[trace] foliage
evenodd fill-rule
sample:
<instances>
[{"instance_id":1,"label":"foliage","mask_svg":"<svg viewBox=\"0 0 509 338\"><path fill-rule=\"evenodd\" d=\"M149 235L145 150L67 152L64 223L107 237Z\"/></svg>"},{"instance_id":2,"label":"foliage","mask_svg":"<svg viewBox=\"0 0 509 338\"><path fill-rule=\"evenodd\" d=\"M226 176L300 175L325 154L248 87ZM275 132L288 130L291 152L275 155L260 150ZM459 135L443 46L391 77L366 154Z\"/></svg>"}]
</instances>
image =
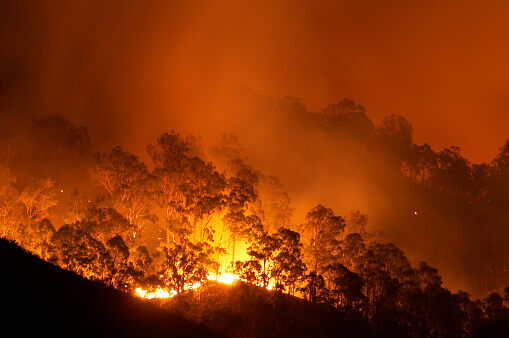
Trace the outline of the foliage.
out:
<instances>
[{"instance_id":1,"label":"foliage","mask_svg":"<svg viewBox=\"0 0 509 338\"><path fill-rule=\"evenodd\" d=\"M57 118L35 121L33 138L42 144L55 146L29 158L36 147L25 153L0 144L0 235L17 241L28 250L84 277L101 281L123 291L131 292L136 287L152 288L161 287L178 293L174 305L189 316L214 328L216 318L223 326L223 332L239 334L241 328L268 335L272 331L289 333L283 328L285 320L296 328L302 327L278 311L291 303L313 318L318 313L328 318L358 320L372 335L413 336L469 336L489 321L503 321L509 318L509 295L499 295L508 279L504 257L505 239L496 237L495 224L506 225L509 218L507 192L509 185L509 141L491 164L473 165L454 146L436 152L428 145L417 145L412 142L413 127L404 117L391 115L376 126L367 118L364 108L348 99L307 118L324 134L351 145L353 150L377 158L372 164L388 163L388 172L373 171L376 178L390 178L409 191L416 191L412 203L421 203L432 211L451 208L451 214L464 214L465 235L473 243L466 254L479 249L474 243L495 243L479 260L470 262L471 271L480 272L488 294L474 302L466 292L453 293L445 288L438 270L423 261L413 267L403 251L394 244L378 238L371 230L371 218L357 210L344 219L320 203L309 211L303 224L297 227L292 224L293 209L290 198L279 178L257 171L249 164L235 136L227 136L211 151L221 164L210 162L194 138L184 138L175 132L165 133L147 148L153 168L120 147L92 156L87 132ZM66 196L59 192L64 176L59 171L81 172L85 166L94 185ZM233 295L206 279L208 275L226 271L219 263L221 255L228 255L231 250L230 270L242 280L233 287ZM67 158L75 159L80 171L70 165L57 168ZM218 302L218 295L231 297L238 303ZM246 252L237 252L242 242L248 243ZM255 323L266 323L268 328L254 329ZM41 170L36 176L37 162L41 161ZM402 194L392 201L403 200L407 195ZM409 213L420 217L421 209ZM422 207L424 223L427 209ZM206 291L201 299L201 287Z\"/></svg>"},{"instance_id":2,"label":"foliage","mask_svg":"<svg viewBox=\"0 0 509 338\"><path fill-rule=\"evenodd\" d=\"M56 193L53 181L50 179L46 179L42 180L37 180L33 181L23 189L20 195L19 200L25 208L26 216L31 220L39 220L48 216L48 210L57 204Z\"/></svg>"},{"instance_id":3,"label":"foliage","mask_svg":"<svg viewBox=\"0 0 509 338\"><path fill-rule=\"evenodd\" d=\"M207 249L203 247L197 247L191 245L187 246L176 244L168 248L164 248L165 259L160 272L164 283L177 293L181 293L206 279L207 273L210 270L213 263L209 259Z\"/></svg>"},{"instance_id":4,"label":"foliage","mask_svg":"<svg viewBox=\"0 0 509 338\"><path fill-rule=\"evenodd\" d=\"M306 221L302 229L303 236L306 238L306 245L305 247L310 268L316 273L321 273L332 261L336 253L335 251L339 243L340 237L345 229L345 220L340 216L336 216L331 209L327 208L322 205L318 205L306 214Z\"/></svg>"},{"instance_id":5,"label":"foliage","mask_svg":"<svg viewBox=\"0 0 509 338\"><path fill-rule=\"evenodd\" d=\"M13 185L15 182L15 178L7 167L0 166L0 233L1 237L12 238L15 234L15 228L16 224L19 220L20 211L18 207L19 197L19 192Z\"/></svg>"},{"instance_id":6,"label":"foliage","mask_svg":"<svg viewBox=\"0 0 509 338\"><path fill-rule=\"evenodd\" d=\"M119 147L115 147L109 154L97 153L94 156L90 168L90 174L93 180L105 190L106 194L106 199L105 204L110 206L122 215L132 224L136 226L137 230L150 220L152 215L150 208L152 201L151 189L153 189L153 177L149 172L145 164L139 161L137 157L130 153L124 151Z\"/></svg>"}]
</instances>

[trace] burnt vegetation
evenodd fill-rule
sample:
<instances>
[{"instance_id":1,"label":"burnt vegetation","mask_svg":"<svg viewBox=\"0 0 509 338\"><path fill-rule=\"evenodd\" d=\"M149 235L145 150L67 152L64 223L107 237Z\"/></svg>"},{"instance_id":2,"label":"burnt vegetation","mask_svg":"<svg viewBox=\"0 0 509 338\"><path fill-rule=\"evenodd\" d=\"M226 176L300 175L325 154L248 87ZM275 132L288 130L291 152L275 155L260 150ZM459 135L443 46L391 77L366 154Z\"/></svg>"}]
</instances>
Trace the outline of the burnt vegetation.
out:
<instances>
[{"instance_id":1,"label":"burnt vegetation","mask_svg":"<svg viewBox=\"0 0 509 338\"><path fill-rule=\"evenodd\" d=\"M0 234L42 259L93 281L100 282L134 296L139 288L145 291L165 290L175 296L153 299L161 307L230 337L302 336L367 336L456 337L484 334L490 330L503 330L509 318L509 277L506 254L507 234L489 230L508 225L509 143L504 144L493 163L473 165L454 147L438 151L412 142L413 127L404 117L391 115L375 126L360 105L346 99L315 115L299 109L294 117L295 124L309 124L313 138L333 139L336 145L345 145L365 159L373 179L387 183L389 205L396 206L402 199L419 200L424 207L414 213L447 214L464 229L463 235L491 250L479 254L464 253L478 282L475 291L484 295L475 301L465 291L451 292L443 284L438 270L423 262L411 264L404 252L371 227L368 215L356 210L342 217L326 206L318 204L306 213L305 219L295 224L290 198L280 180L250 166L235 135L225 135L216 146L206 149L193 137L185 137L174 131L163 134L147 147L147 163L120 146L106 152L97 151L84 128L78 128L60 116L34 120L27 133L2 140L0 147ZM58 294L58 288L49 281L34 292ZM223 275L235 276L237 282L230 286L218 282ZM13 271L2 279L16 281ZM34 275L26 274L24 279L37 283ZM120 305L109 312L127 311ZM7 261L16 254L6 253L3 260ZM400 189L395 191L388 188L395 182ZM302 132L296 126L287 133ZM75 294L80 294L82 287L76 286ZM30 307L30 299L25 299L24 306Z\"/></svg>"}]
</instances>

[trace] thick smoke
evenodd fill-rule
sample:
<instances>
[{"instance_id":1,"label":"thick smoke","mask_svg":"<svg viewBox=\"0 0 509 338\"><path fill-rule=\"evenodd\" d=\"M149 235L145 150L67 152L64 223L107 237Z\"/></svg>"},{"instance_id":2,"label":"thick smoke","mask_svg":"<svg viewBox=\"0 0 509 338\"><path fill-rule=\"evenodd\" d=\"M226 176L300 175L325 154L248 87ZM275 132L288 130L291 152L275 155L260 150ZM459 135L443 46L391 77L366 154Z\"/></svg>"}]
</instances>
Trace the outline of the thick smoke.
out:
<instances>
[{"instance_id":1,"label":"thick smoke","mask_svg":"<svg viewBox=\"0 0 509 338\"><path fill-rule=\"evenodd\" d=\"M490 161L505 138L504 130L487 125L478 115L490 111L492 125L503 125L506 102L497 95L507 89L500 79L508 71L505 63L507 51L498 41L506 28L496 13L505 12L499 8L465 6L462 11L430 6L426 9L406 4L389 6L381 2L366 8L360 4L328 2L313 7L296 1L245 5L227 1L221 7L211 2L156 3L146 6L136 2L125 3L121 6L110 3L81 1L36 2L5 2L0 5L0 131L3 137L15 135L31 118L59 114L76 124L86 126L97 150L108 150L119 144L146 159L145 146L164 131L175 129L202 137L206 150L214 145L223 133L237 133L252 166L281 178L293 200L295 224L301 222L305 212L318 203L324 203L343 215L358 209L369 215L371 227L399 245L414 259L422 259L439 268L449 286L473 291L481 278L471 266L485 263L485 250L493 243L473 241L478 229L459 216L461 209L446 209L446 204L430 206L429 198L405 185L383 161L369 157L356 144L325 134L310 121L328 104L349 96L368 107L368 116L377 123L388 111L406 116L414 125L416 143L429 142L438 148L452 144L461 144L476 161ZM289 94L304 99L285 98ZM484 135L481 140L471 135Z\"/></svg>"}]
</instances>

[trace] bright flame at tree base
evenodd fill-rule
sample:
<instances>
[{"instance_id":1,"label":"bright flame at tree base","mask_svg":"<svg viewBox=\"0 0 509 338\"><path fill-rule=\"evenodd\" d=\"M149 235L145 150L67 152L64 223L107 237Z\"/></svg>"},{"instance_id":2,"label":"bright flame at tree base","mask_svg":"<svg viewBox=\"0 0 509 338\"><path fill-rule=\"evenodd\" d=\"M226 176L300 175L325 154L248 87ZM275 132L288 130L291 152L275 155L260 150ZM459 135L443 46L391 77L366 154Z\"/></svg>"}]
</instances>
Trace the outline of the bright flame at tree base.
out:
<instances>
[{"instance_id":1,"label":"bright flame at tree base","mask_svg":"<svg viewBox=\"0 0 509 338\"><path fill-rule=\"evenodd\" d=\"M154 291L148 291L144 289L140 288L135 288L135 294L142 298L149 299L160 298L158 299L170 298L176 295L178 293L174 290L169 290L158 288ZM216 281L220 283L225 284L231 285L241 278L237 275L229 273L225 273L218 276L212 275L208 275L207 279L211 281ZM198 289L201 285L200 283L196 283L187 289Z\"/></svg>"},{"instance_id":2,"label":"bright flame at tree base","mask_svg":"<svg viewBox=\"0 0 509 338\"><path fill-rule=\"evenodd\" d=\"M229 273L225 273L218 276L211 275L207 276L207 279L210 280L216 281L220 283L227 284L232 284L236 281L240 279L238 275L233 274Z\"/></svg>"},{"instance_id":3,"label":"bright flame at tree base","mask_svg":"<svg viewBox=\"0 0 509 338\"><path fill-rule=\"evenodd\" d=\"M140 297L148 299L159 298L167 298L172 297L177 294L177 292L173 290L169 292L164 289L159 288L152 292L147 292L149 291L140 288L136 288L135 293Z\"/></svg>"}]
</instances>

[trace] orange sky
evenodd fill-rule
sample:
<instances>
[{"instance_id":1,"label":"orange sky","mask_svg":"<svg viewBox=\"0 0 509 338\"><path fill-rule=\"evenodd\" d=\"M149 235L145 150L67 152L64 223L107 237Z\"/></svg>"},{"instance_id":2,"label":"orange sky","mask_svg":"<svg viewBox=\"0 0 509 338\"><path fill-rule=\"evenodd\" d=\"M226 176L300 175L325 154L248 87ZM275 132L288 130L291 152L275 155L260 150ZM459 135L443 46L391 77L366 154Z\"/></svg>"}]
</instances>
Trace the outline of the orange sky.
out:
<instances>
[{"instance_id":1,"label":"orange sky","mask_svg":"<svg viewBox=\"0 0 509 338\"><path fill-rule=\"evenodd\" d=\"M289 95L299 97L313 112L346 96L366 106L369 116L376 121L389 112L404 115L414 124L416 142L427 142L436 148L457 144L473 162L489 161L509 135L508 120L509 30L507 17L509 4L503 2L455 1L292 1L227 1L137 2L125 2L123 6L84 1L62 2L14 2L1 5L0 41L4 47L0 59L0 114L21 114L25 112L59 112L78 122L90 125L91 133L112 141L140 139L144 142L162 130L176 127L185 131L200 133L222 128L240 117L228 109L231 88L240 84L250 86L261 93L277 97Z\"/></svg>"}]
</instances>

